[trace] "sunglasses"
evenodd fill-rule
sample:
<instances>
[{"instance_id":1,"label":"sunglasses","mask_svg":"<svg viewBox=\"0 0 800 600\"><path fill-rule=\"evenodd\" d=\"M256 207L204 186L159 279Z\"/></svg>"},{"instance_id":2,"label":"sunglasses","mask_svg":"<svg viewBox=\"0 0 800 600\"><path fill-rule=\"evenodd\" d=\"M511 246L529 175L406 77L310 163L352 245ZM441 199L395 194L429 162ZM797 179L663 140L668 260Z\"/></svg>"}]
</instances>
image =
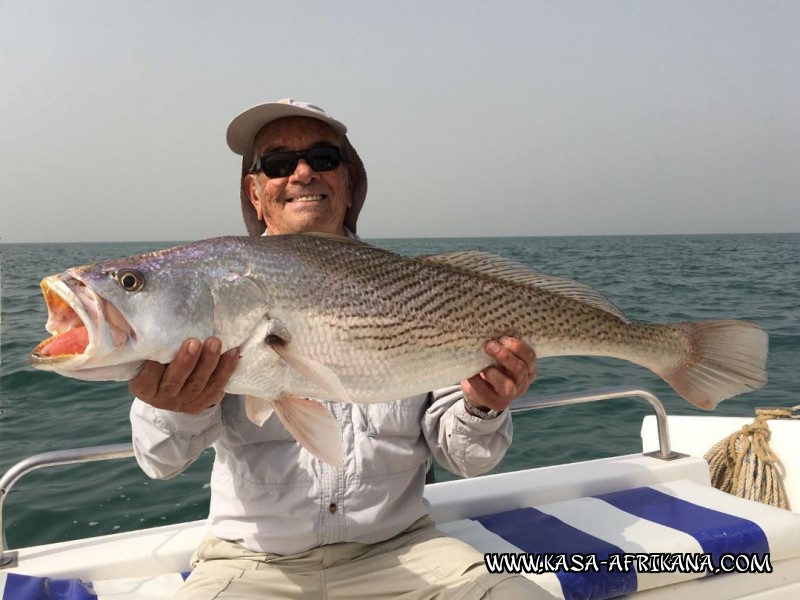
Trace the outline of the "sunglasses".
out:
<instances>
[{"instance_id":1,"label":"sunglasses","mask_svg":"<svg viewBox=\"0 0 800 600\"><path fill-rule=\"evenodd\" d=\"M259 158L253 171L261 170L268 178L277 178L286 177L294 173L300 159L304 159L311 169L318 172L330 171L339 167L342 161L340 149L335 146L320 146L298 151L280 151L268 154Z\"/></svg>"}]
</instances>

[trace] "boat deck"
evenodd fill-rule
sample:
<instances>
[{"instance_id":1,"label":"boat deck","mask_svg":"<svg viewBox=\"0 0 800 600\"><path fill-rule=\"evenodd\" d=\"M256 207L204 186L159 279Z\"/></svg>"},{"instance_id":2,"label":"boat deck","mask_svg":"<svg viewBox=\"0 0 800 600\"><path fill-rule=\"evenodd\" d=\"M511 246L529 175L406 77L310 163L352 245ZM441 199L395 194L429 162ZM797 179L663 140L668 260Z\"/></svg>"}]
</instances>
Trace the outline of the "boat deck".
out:
<instances>
[{"instance_id":1,"label":"boat deck","mask_svg":"<svg viewBox=\"0 0 800 600\"><path fill-rule=\"evenodd\" d=\"M426 492L432 516L442 529L467 541L484 553L541 556L568 552L603 561L613 554L626 555L707 554L717 559L722 553L770 554L772 573L705 576L704 572L637 573L635 569L617 572L606 565L579 572L541 572L526 575L557 598L607 598L634 593L641 598L663 598L679 593L709 599L743 597L800 597L800 515L724 494L709 486L707 465L701 458L687 457L666 461L643 455L632 455L428 485ZM19 551L17 567L0 572L0 584L21 575L46 578L50 586L59 579L92 581L95 595L74 597L126 600L171 598L189 567L189 557L206 532L203 521L28 548Z\"/></svg>"}]
</instances>

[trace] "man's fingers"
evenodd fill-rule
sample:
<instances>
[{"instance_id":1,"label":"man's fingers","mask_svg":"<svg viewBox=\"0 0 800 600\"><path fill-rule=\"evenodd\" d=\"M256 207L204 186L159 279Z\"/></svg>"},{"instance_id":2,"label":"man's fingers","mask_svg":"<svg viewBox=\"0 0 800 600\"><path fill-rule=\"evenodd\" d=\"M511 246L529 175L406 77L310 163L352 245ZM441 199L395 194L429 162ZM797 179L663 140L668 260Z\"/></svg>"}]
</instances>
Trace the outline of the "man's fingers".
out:
<instances>
[{"instance_id":1,"label":"man's fingers","mask_svg":"<svg viewBox=\"0 0 800 600\"><path fill-rule=\"evenodd\" d=\"M238 365L240 357L238 348L232 348L222 355L218 364L211 378L211 381L223 387L225 386Z\"/></svg>"},{"instance_id":2,"label":"man's fingers","mask_svg":"<svg viewBox=\"0 0 800 600\"><path fill-rule=\"evenodd\" d=\"M489 406L494 404L493 400L496 399L496 392L479 374L461 382L461 387L467 400L474 406Z\"/></svg>"},{"instance_id":3,"label":"man's fingers","mask_svg":"<svg viewBox=\"0 0 800 600\"><path fill-rule=\"evenodd\" d=\"M495 359L500 370L505 372L506 377L510 378L515 386L528 385L530 381L530 367L534 364L535 358L531 349L522 342L514 338L502 337L499 342L492 341L487 344L487 352ZM492 373L489 380L498 390L506 388L508 384L501 381L500 373ZM484 372L488 374L492 371L488 369ZM525 357L529 357L527 361Z\"/></svg>"},{"instance_id":4,"label":"man's fingers","mask_svg":"<svg viewBox=\"0 0 800 600\"><path fill-rule=\"evenodd\" d=\"M215 405L220 403L225 395L225 387L239 363L239 348L232 348L220 357L216 367L208 380L204 394L206 398L206 407Z\"/></svg>"},{"instance_id":5,"label":"man's fingers","mask_svg":"<svg viewBox=\"0 0 800 600\"><path fill-rule=\"evenodd\" d=\"M531 347L520 339L507 336L500 337L499 343L514 355L529 365L534 364L536 357L534 352Z\"/></svg>"},{"instance_id":6,"label":"man's fingers","mask_svg":"<svg viewBox=\"0 0 800 600\"><path fill-rule=\"evenodd\" d=\"M203 343L195 339L186 340L169 366L147 361L140 374L129 383L129 389L141 399L157 408L193 414L197 414L210 407L220 403L225 394L224 390L239 361L239 351L236 347L221 355L221 340L211 337Z\"/></svg>"},{"instance_id":7,"label":"man's fingers","mask_svg":"<svg viewBox=\"0 0 800 600\"><path fill-rule=\"evenodd\" d=\"M215 338L209 338L203 345L200 353L192 370L185 379L182 385L181 393L192 399L200 395L206 387L220 360L220 354L221 344L219 340Z\"/></svg>"},{"instance_id":8,"label":"man's fingers","mask_svg":"<svg viewBox=\"0 0 800 600\"><path fill-rule=\"evenodd\" d=\"M496 341L490 341L486 346L487 353L495 359L497 365L488 367L478 375L462 382L462 388L469 402L476 406L484 406L504 411L511 402L525 393L535 377L535 354L530 346L515 338L504 336Z\"/></svg>"},{"instance_id":9,"label":"man's fingers","mask_svg":"<svg viewBox=\"0 0 800 600\"><path fill-rule=\"evenodd\" d=\"M510 398L516 395L521 386L516 377L511 376L504 370L499 369L495 367L489 367L482 372L483 378L497 398Z\"/></svg>"},{"instance_id":10,"label":"man's fingers","mask_svg":"<svg viewBox=\"0 0 800 600\"><path fill-rule=\"evenodd\" d=\"M198 398L197 407L201 410L220 403L225 394L225 388L239 361L239 352L238 348L232 348L220 357L213 371L207 379L202 391Z\"/></svg>"},{"instance_id":11,"label":"man's fingers","mask_svg":"<svg viewBox=\"0 0 800 600\"><path fill-rule=\"evenodd\" d=\"M157 394L161 399L165 399L174 397L180 394L186 381L194 369L199 359L201 344L197 339L189 339L184 342L178 353L163 373Z\"/></svg>"},{"instance_id":12,"label":"man's fingers","mask_svg":"<svg viewBox=\"0 0 800 600\"><path fill-rule=\"evenodd\" d=\"M154 361L145 361L142 368L136 376L130 380L128 384L129 390L134 396L144 400L147 400L155 396L158 391L160 381L167 366Z\"/></svg>"}]
</instances>

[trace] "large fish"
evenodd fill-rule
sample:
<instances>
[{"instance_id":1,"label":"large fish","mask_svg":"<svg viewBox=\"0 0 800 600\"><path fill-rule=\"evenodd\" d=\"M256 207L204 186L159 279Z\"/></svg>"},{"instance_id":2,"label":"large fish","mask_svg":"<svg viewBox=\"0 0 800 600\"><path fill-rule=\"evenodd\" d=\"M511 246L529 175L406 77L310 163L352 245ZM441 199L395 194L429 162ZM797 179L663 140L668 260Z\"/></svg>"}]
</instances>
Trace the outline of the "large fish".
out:
<instances>
[{"instance_id":1,"label":"large fish","mask_svg":"<svg viewBox=\"0 0 800 600\"><path fill-rule=\"evenodd\" d=\"M138 372L144 359L170 363L185 338L219 336L225 349L238 346L242 358L225 391L246 395L247 416L260 425L275 411L288 430L314 455L338 467L343 462L339 425L322 404L308 398L357 403L388 401L444 387L476 374L492 363L483 348L487 340L508 334L526 340L539 358L563 355L598 355L620 358L651 369L694 406L709 409L728 397L763 386L766 380L767 334L755 324L731 320L651 324L629 321L617 307L589 287L568 279L550 276L496 255L472 251L411 258L337 236L318 234L300 234L258 238L229 237L206 240L153 253L77 267L41 280L41 286L49 311L46 328L53 336L36 347L29 358L34 367L86 380L128 380Z\"/></svg>"}]
</instances>

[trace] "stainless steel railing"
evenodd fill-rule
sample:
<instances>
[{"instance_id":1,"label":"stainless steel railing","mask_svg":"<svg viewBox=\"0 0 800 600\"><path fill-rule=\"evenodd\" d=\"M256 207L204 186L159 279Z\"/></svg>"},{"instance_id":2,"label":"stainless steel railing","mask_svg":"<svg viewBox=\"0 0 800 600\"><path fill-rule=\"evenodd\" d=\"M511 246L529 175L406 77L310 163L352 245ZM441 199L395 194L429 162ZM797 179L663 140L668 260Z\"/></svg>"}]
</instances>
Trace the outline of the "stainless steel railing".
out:
<instances>
[{"instance_id":1,"label":"stainless steel railing","mask_svg":"<svg viewBox=\"0 0 800 600\"><path fill-rule=\"evenodd\" d=\"M6 549L5 531L3 521L3 507L5 499L13 486L21 477L40 468L131 457L135 454L131 444L112 445L47 452L29 457L12 466L0 479L0 543L0 569L16 566L17 553ZM659 450L647 455L663 460L672 460L685 456L671 450L666 412L660 400L649 391L631 387L616 387L588 391L579 393L569 393L547 396L530 400L521 400L514 403L510 409L513 414L537 409L630 397L638 397L647 401L655 410L658 432Z\"/></svg>"},{"instance_id":2,"label":"stainless steel railing","mask_svg":"<svg viewBox=\"0 0 800 600\"><path fill-rule=\"evenodd\" d=\"M672 451L669 434L667 415L662 403L655 394L643 389L631 387L613 387L591 390L579 394L573 393L567 393L542 397L529 400L520 400L514 403L509 410L513 413L525 412L531 410L599 401L615 399L626 397L637 397L646 400L654 410L657 423L659 450L646 455L663 460L672 460L686 456Z\"/></svg>"},{"instance_id":3,"label":"stainless steel railing","mask_svg":"<svg viewBox=\"0 0 800 600\"><path fill-rule=\"evenodd\" d=\"M130 457L134 456L132 444L111 445L54 451L38 454L27 458L15 464L0 479L0 543L0 569L13 567L16 563L16 553L7 551L3 518L3 508L4 502L14 484L23 476L41 468Z\"/></svg>"}]
</instances>

